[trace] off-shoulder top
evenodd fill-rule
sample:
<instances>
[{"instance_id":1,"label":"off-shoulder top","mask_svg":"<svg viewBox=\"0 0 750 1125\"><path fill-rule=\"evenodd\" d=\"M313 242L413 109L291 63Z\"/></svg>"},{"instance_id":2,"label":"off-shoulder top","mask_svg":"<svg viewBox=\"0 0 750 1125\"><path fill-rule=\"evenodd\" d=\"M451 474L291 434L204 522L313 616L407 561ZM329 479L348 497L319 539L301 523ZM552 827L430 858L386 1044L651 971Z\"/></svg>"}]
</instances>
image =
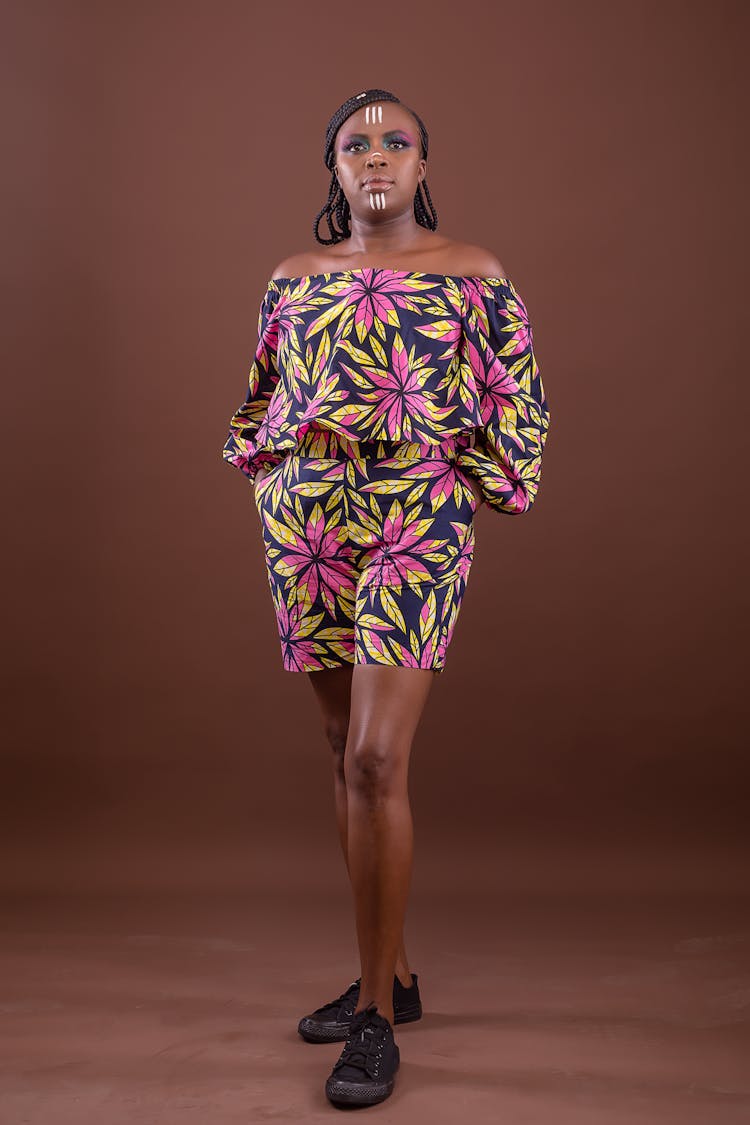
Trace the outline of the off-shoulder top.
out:
<instances>
[{"instance_id":1,"label":"off-shoulder top","mask_svg":"<svg viewBox=\"0 0 750 1125\"><path fill-rule=\"evenodd\" d=\"M222 457L252 480L260 466L277 464L310 427L329 429L352 440L383 439L401 443L438 444L455 434L458 466L477 479L486 504L502 514L519 514L528 510L537 495L543 449L549 425L549 411L533 345L531 324L523 301L510 278L489 278L363 267L296 277L270 279L258 314L258 343L250 369L247 396L232 418Z\"/></svg>"}]
</instances>

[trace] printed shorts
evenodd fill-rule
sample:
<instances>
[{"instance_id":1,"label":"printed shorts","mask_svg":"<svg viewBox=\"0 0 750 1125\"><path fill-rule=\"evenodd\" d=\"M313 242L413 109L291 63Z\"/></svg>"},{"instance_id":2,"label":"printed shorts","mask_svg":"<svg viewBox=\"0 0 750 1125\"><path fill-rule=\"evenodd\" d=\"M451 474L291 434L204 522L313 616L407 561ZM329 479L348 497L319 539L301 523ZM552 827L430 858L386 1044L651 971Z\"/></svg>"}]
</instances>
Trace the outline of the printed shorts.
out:
<instances>
[{"instance_id":1,"label":"printed shorts","mask_svg":"<svg viewBox=\"0 0 750 1125\"><path fill-rule=\"evenodd\" d=\"M475 539L473 519L478 502L465 473L455 465L456 441L449 438L440 445L378 441L353 442L329 430L309 429L298 444L253 487L262 529L268 577L276 615L285 671L310 671L350 664L377 664L442 670L461 604L473 558Z\"/></svg>"}]
</instances>

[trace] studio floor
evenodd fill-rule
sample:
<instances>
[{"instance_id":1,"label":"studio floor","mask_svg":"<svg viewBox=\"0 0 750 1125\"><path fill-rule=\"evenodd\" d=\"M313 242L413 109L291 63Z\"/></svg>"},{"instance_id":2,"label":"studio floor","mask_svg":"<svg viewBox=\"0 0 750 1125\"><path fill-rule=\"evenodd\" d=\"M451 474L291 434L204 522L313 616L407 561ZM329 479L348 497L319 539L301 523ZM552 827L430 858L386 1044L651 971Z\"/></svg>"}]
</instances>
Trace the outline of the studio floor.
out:
<instances>
[{"instance_id":1,"label":"studio floor","mask_svg":"<svg viewBox=\"0 0 750 1125\"><path fill-rule=\"evenodd\" d=\"M422 1021L395 1028L402 1059L394 1093L384 1104L357 1111L385 1121L525 1125L737 1125L750 1121L750 947L747 903L736 897L595 892L482 895L427 891L413 896L406 930L412 970L418 973L424 1008ZM358 974L349 901L338 885L328 892L222 894L16 895L6 898L2 931L0 1119L3 1125L102 1125L324 1121L343 1111L328 1104L323 1085L342 1045L309 1045L296 1034L298 1018L341 992Z\"/></svg>"}]
</instances>

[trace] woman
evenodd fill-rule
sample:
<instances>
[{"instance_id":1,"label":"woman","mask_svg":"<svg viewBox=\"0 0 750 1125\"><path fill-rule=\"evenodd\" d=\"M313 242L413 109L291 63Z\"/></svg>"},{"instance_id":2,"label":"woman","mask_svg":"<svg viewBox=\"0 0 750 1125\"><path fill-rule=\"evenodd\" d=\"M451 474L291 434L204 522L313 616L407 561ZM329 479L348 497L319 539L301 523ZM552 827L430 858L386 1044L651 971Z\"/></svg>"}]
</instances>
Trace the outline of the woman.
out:
<instances>
[{"instance_id":1,"label":"woman","mask_svg":"<svg viewBox=\"0 0 750 1125\"><path fill-rule=\"evenodd\" d=\"M372 1104L390 1096L400 1058L393 1027L422 1016L417 975L410 972L403 934L412 859L412 822L407 789L409 752L433 679L443 668L474 554L474 514L481 504L506 515L526 512L536 496L549 415L524 304L500 262L489 251L436 235L437 215L426 182L428 135L421 118L386 90L370 89L351 97L335 112L327 128L324 160L331 173L329 197L313 225L319 249L282 260L269 281L258 318L258 341L245 402L232 418L223 457L253 481L285 670L309 672L333 755L338 830L354 893L361 976L340 996L299 1021L298 1031L307 1041L346 1041L325 1087L334 1104ZM318 232L325 216L328 238Z\"/></svg>"}]
</instances>

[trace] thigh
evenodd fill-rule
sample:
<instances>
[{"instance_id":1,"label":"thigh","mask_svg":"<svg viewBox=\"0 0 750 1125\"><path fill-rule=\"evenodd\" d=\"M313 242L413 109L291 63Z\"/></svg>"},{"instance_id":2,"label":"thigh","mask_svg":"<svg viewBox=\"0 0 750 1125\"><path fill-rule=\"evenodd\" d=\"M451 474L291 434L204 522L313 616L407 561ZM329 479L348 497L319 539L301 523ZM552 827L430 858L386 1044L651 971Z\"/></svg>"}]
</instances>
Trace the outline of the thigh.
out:
<instances>
[{"instance_id":1,"label":"thigh","mask_svg":"<svg viewBox=\"0 0 750 1125\"><path fill-rule=\"evenodd\" d=\"M435 676L431 670L368 664L355 665L352 676L349 726L346 750L347 765L376 758L396 774L406 775L412 743Z\"/></svg>"},{"instance_id":2,"label":"thigh","mask_svg":"<svg viewBox=\"0 0 750 1125\"><path fill-rule=\"evenodd\" d=\"M309 679L320 709L326 734L333 740L345 741L349 725L350 713L350 702L353 667L351 663L343 666L308 672Z\"/></svg>"}]
</instances>

